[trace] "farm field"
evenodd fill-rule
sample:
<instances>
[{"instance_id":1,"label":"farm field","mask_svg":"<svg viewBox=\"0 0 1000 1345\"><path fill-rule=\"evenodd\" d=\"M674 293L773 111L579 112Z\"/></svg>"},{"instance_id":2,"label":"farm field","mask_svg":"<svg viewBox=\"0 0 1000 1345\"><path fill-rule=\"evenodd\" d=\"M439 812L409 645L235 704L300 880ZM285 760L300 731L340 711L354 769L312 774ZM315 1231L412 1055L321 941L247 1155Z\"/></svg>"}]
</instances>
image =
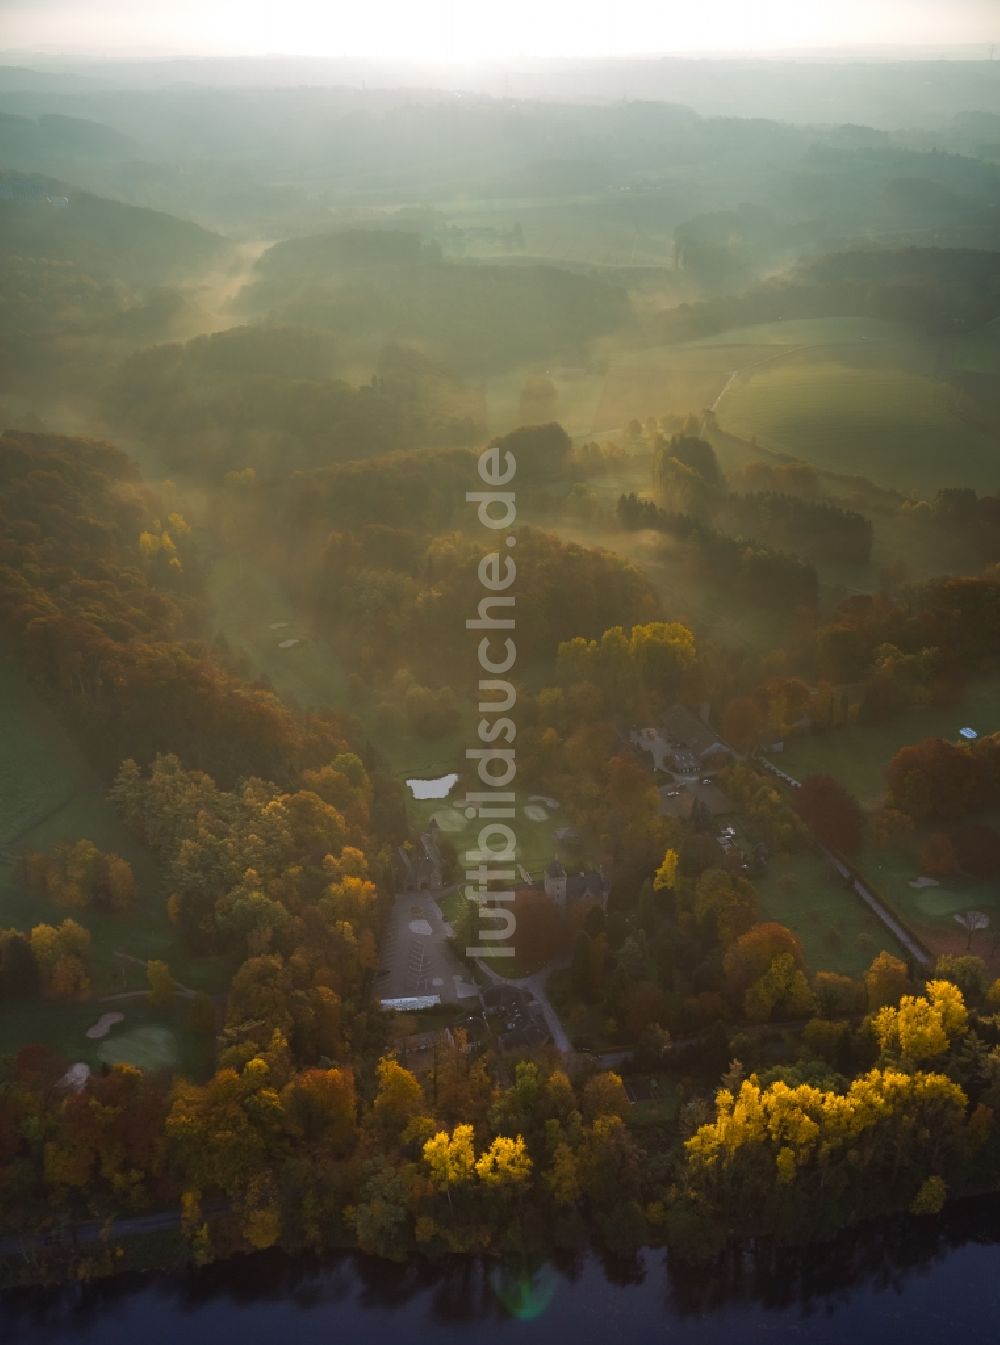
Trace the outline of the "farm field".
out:
<instances>
[{"instance_id":1,"label":"farm field","mask_svg":"<svg viewBox=\"0 0 1000 1345\"><path fill-rule=\"evenodd\" d=\"M750 325L699 338L686 344L692 348L747 346L799 347L804 346L851 345L863 342L873 342L915 345L919 340L910 329L902 325L878 319L848 316L814 318L797 318Z\"/></svg>"},{"instance_id":2,"label":"farm field","mask_svg":"<svg viewBox=\"0 0 1000 1345\"><path fill-rule=\"evenodd\" d=\"M905 956L896 940L861 900L832 876L827 861L818 853L807 852L772 860L766 875L752 879L765 918L785 925L799 937L811 972L826 970L858 977L880 951L885 950L900 958Z\"/></svg>"},{"instance_id":3,"label":"farm field","mask_svg":"<svg viewBox=\"0 0 1000 1345\"><path fill-rule=\"evenodd\" d=\"M761 369L733 384L717 412L723 429L746 439L756 438L763 447L804 459L819 468L863 475L907 492L937 490L942 484L941 451L947 445L947 478L956 484L993 488L995 477L995 437L971 418L975 412L948 383L899 369L848 367L830 360Z\"/></svg>"},{"instance_id":4,"label":"farm field","mask_svg":"<svg viewBox=\"0 0 1000 1345\"><path fill-rule=\"evenodd\" d=\"M6 767L0 780L0 824L4 847L0 856L0 925L25 929L42 922L58 923L70 915L91 932L91 999L82 1003L37 1000L5 1006L0 1021L0 1052L34 1038L72 1059L88 1059L83 1029L100 1016L100 996L147 989L144 968L130 959L166 961L177 979L194 990L208 993L223 988L232 972L226 959L193 958L181 945L168 919L155 861L123 825L106 797L104 785L87 765L75 744L29 687L8 668L0 666L0 742L16 742L25 770L15 772ZM46 849L63 840L90 839L101 849L118 853L131 863L137 882L137 896L131 911L121 914L91 910L70 910L12 884L14 856L22 850ZM178 1049L182 1059L192 1045L180 1027ZM25 777L26 789L18 789L19 777ZM140 1001L128 1001L131 1012Z\"/></svg>"},{"instance_id":5,"label":"farm field","mask_svg":"<svg viewBox=\"0 0 1000 1345\"><path fill-rule=\"evenodd\" d=\"M774 756L776 763L799 780L811 774L833 775L863 803L870 803L883 793L885 786L885 769L899 748L931 736L954 740L963 726L970 725L982 736L1000 731L1000 675L995 674L969 683L959 704L943 707L914 708L883 723L856 725L788 740L784 752Z\"/></svg>"}]
</instances>

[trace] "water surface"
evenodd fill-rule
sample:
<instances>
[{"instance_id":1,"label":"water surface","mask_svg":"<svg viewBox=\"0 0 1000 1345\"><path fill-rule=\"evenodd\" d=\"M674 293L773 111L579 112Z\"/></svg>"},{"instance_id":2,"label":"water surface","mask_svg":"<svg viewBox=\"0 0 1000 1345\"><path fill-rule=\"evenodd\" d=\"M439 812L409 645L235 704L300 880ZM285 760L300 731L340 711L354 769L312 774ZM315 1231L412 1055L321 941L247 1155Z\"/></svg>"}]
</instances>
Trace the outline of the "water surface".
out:
<instances>
[{"instance_id":1,"label":"water surface","mask_svg":"<svg viewBox=\"0 0 1000 1345\"><path fill-rule=\"evenodd\" d=\"M350 1345L428 1345L432 1342L473 1342L477 1345L606 1345L610 1342L661 1342L665 1345L735 1345L758 1341L773 1345L938 1345L954 1336L966 1345L1000 1340L1000 1212L994 1200L968 1204L938 1219L873 1226L820 1250L769 1256L736 1256L707 1272L671 1264L664 1253L651 1250L626 1263L603 1260L593 1252L558 1257L531 1272L460 1257L438 1267L416 1259L400 1266L348 1253L312 1263L267 1253L184 1274L135 1276L101 1284L57 1290L8 1293L0 1303L0 1341L52 1345L230 1345Z\"/></svg>"}]
</instances>

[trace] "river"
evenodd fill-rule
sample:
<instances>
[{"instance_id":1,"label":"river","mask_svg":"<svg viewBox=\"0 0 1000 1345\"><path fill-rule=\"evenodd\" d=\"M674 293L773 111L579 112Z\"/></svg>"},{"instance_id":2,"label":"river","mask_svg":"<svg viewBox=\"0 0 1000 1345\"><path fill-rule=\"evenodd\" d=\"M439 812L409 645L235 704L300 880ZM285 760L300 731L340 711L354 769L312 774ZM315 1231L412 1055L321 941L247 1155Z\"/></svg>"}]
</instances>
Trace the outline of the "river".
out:
<instances>
[{"instance_id":1,"label":"river","mask_svg":"<svg viewBox=\"0 0 1000 1345\"><path fill-rule=\"evenodd\" d=\"M0 1301L0 1342L33 1345L231 1345L424 1345L431 1342L603 1345L610 1341L696 1345L765 1341L770 1345L932 1345L952 1338L964 1345L993 1345L1000 1335L1000 1201L984 1200L953 1208L940 1218L873 1225L822 1249L760 1257L744 1255L708 1272L672 1265L661 1251L644 1252L632 1263L607 1263L591 1252L554 1259L531 1273L458 1257L441 1267L414 1260L401 1266L347 1253L312 1262L266 1253L183 1274L144 1275L58 1290L9 1292Z\"/></svg>"}]
</instances>

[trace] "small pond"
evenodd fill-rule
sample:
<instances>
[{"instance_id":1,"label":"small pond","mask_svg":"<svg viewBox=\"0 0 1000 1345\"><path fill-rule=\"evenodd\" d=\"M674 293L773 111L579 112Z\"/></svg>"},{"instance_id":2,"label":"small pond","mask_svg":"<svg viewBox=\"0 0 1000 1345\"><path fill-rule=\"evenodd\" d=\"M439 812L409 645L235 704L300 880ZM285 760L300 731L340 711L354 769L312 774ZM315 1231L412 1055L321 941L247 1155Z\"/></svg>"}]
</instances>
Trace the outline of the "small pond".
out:
<instances>
[{"instance_id":1,"label":"small pond","mask_svg":"<svg viewBox=\"0 0 1000 1345\"><path fill-rule=\"evenodd\" d=\"M458 773L450 773L434 779L407 779L405 783L409 789L413 798L418 800L439 799L446 798L454 787L459 778Z\"/></svg>"}]
</instances>

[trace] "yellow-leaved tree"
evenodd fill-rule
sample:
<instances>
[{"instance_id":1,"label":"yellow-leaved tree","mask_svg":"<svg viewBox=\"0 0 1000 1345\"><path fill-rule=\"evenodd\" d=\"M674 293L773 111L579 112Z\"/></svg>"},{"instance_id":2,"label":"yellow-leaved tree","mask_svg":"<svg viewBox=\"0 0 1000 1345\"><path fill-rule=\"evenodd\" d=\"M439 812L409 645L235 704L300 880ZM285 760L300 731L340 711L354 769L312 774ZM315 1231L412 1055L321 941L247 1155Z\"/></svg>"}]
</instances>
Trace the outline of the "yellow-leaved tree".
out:
<instances>
[{"instance_id":1,"label":"yellow-leaved tree","mask_svg":"<svg viewBox=\"0 0 1000 1345\"><path fill-rule=\"evenodd\" d=\"M522 1186L530 1176L532 1165L523 1136L518 1135L514 1138L497 1136L475 1164L477 1176L488 1186L515 1188Z\"/></svg>"},{"instance_id":2,"label":"yellow-leaved tree","mask_svg":"<svg viewBox=\"0 0 1000 1345\"><path fill-rule=\"evenodd\" d=\"M961 991L952 982L937 980L928 982L924 996L903 995L898 1007L883 1006L874 1017L873 1026L883 1054L897 1056L905 1066L912 1067L946 1053L954 1038L965 1032L968 1016Z\"/></svg>"},{"instance_id":3,"label":"yellow-leaved tree","mask_svg":"<svg viewBox=\"0 0 1000 1345\"><path fill-rule=\"evenodd\" d=\"M474 1132L472 1125L458 1124L449 1137L448 1131L440 1131L426 1141L423 1147L423 1157L435 1186L447 1193L450 1205L452 1188L470 1183L475 1169Z\"/></svg>"},{"instance_id":4,"label":"yellow-leaved tree","mask_svg":"<svg viewBox=\"0 0 1000 1345\"><path fill-rule=\"evenodd\" d=\"M671 847L665 853L661 864L657 870L653 882L654 891L672 890L675 883L679 858L678 852Z\"/></svg>"}]
</instances>

